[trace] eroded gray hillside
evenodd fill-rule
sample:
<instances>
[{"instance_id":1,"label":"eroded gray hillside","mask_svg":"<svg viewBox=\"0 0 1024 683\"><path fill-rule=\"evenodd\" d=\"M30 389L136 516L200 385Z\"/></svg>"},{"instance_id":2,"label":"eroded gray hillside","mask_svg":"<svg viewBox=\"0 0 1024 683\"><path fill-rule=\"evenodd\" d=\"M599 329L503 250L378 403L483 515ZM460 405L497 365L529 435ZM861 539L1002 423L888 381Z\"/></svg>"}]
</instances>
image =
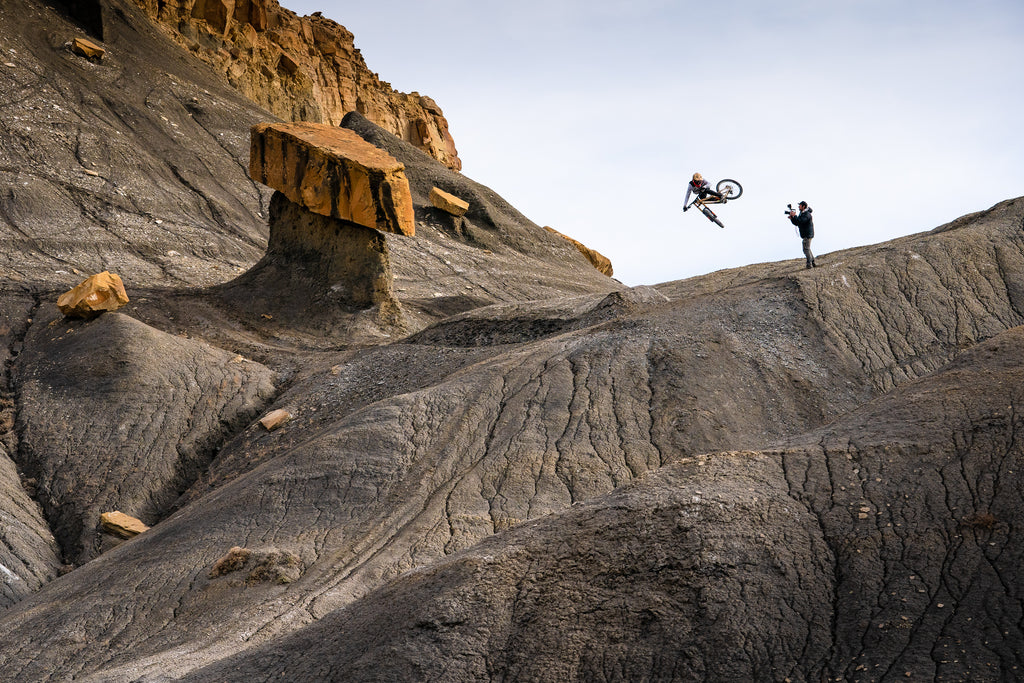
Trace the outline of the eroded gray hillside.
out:
<instances>
[{"instance_id":1,"label":"eroded gray hillside","mask_svg":"<svg viewBox=\"0 0 1024 683\"><path fill-rule=\"evenodd\" d=\"M51 5L35 0L6 0L0 8L0 273L6 282L33 288L70 288L86 275L108 269L120 273L130 285L207 285L236 276L263 253L267 226L260 216L270 195L247 176L248 124L268 116L227 87L160 33L132 4L114 0L86 4L102 17L105 57L95 63L69 50L70 41L88 34Z\"/></svg>"},{"instance_id":2,"label":"eroded gray hillside","mask_svg":"<svg viewBox=\"0 0 1024 683\"><path fill-rule=\"evenodd\" d=\"M1024 327L1017 327L981 344L935 374L895 390L832 424L765 451L731 451L683 458L613 492L489 538L465 552L402 575L353 604L290 636L188 676L189 681L352 680L927 680L1013 680L1024 665L1020 574L1024 545L1016 532L1024 493Z\"/></svg>"},{"instance_id":3,"label":"eroded gray hillside","mask_svg":"<svg viewBox=\"0 0 1024 683\"><path fill-rule=\"evenodd\" d=\"M860 333L843 336L807 302L806 291L843 293L854 271L870 258L886 264L895 254L920 253L933 242L960 237L1020 252L1019 221L1021 202L1011 202L956 229L848 252L830 268L785 273L785 263L772 266L775 273L669 301L648 291L490 307L454 317L402 342L375 349L314 353L310 370L284 391L272 407L286 407L296 416L285 428L269 434L254 425L221 448L206 477L192 488L178 512L138 538L98 558L7 611L0 636L15 641L34 632L35 655L16 664L22 676L101 674L106 680L175 676L246 647L278 637L341 608L357 609L363 596L409 569L424 568L499 532L603 495L669 463L717 451L757 449L817 429L885 393L878 383L873 338ZM265 553L278 549L301 558L302 574L289 584L249 582L245 573L212 576L213 566L235 546ZM891 355L884 375L905 382L908 368L924 377L930 364L952 361L975 337L979 323L957 326L954 315L932 318L931 334L946 343L923 345L920 366ZM991 280L993 296L976 305L958 288L964 309L987 311L982 320L997 335L993 321L1020 324L1008 285ZM892 481L915 507L944 492L919 485L906 471ZM886 326L890 349L900 339L901 319L878 312L870 319ZM73 633L83 632L127 646L109 650L74 642ZM745 527L768 534L763 514L735 508ZM929 277L911 277L900 281L945 297ZM840 551L839 545L818 544L812 561ZM862 339L866 343L841 345L839 339ZM871 592L862 596L870 605L880 598ZM861 427L847 426L848 439ZM780 577L777 589L792 588Z\"/></svg>"},{"instance_id":4,"label":"eroded gray hillside","mask_svg":"<svg viewBox=\"0 0 1024 683\"><path fill-rule=\"evenodd\" d=\"M18 400L10 381L9 370L11 358L23 349L23 340L34 306L32 297L9 294L0 299L0 365L3 369L3 383L0 392L0 521L0 576L0 610L31 594L44 584L56 578L63 564L60 551L41 508L31 494L35 492L35 481L21 477L11 457L18 452L18 439L14 429Z\"/></svg>"},{"instance_id":5,"label":"eroded gray hillside","mask_svg":"<svg viewBox=\"0 0 1024 683\"><path fill-rule=\"evenodd\" d=\"M120 511L151 525L161 520L181 493L203 471L225 439L256 418L275 395L274 373L265 367L220 349L159 331L118 312L108 313L92 321L66 320L54 309L40 309L14 367L14 382L19 388L19 465L36 483L39 499L69 562L82 564L100 552L99 515L104 512Z\"/></svg>"},{"instance_id":6,"label":"eroded gray hillside","mask_svg":"<svg viewBox=\"0 0 1024 683\"><path fill-rule=\"evenodd\" d=\"M756 265L652 287L628 288L596 271L569 242L544 230L486 187L451 171L355 114L343 124L404 163L416 209L416 237L385 236L398 316L387 324L324 287L314 249L268 241L268 192L246 176L249 125L270 116L245 103L123 0L97 2L108 54L100 64L79 59L64 46L80 29L46 3L12 0L0 6L0 110L0 271L0 518L0 681L158 681L179 679L376 680L380 678L773 680L1016 679L1020 662L1020 402L1024 284L1024 199L1011 200L923 234L827 255L809 272L796 261ZM101 268L118 272L128 285L129 306L89 321L67 321L53 306L58 293ZM115 547L97 533L96 516L112 506L142 517L153 528ZM467 216L455 218L429 205L434 186L470 201ZM273 432L257 422L271 408L290 411L292 420Z\"/></svg>"},{"instance_id":7,"label":"eroded gray hillside","mask_svg":"<svg viewBox=\"0 0 1024 683\"><path fill-rule=\"evenodd\" d=\"M903 381L937 369L957 352L1024 321L1024 199L1015 199L960 219L926 234L912 235L878 245L835 252L822 261L823 272L810 275L794 273L793 262L757 265L657 286L660 291L673 298L691 298L706 292L728 290L786 273L800 289L800 297L840 355L855 356L875 388L886 391Z\"/></svg>"}]
</instances>

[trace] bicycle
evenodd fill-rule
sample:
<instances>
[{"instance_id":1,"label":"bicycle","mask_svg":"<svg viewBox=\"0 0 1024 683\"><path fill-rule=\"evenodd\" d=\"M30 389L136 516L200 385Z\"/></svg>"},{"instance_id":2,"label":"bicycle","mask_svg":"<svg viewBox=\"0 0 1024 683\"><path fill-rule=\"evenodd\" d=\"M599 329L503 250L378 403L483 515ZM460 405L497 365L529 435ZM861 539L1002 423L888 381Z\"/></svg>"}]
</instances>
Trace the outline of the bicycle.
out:
<instances>
[{"instance_id":1,"label":"bicycle","mask_svg":"<svg viewBox=\"0 0 1024 683\"><path fill-rule=\"evenodd\" d=\"M697 206L704 215L710 220L723 228L725 227L714 212L709 208L708 204L724 204L732 200L738 199L743 194L743 189L739 182L731 179L723 179L717 183L715 189L721 196L720 200L719 198L708 196L702 199L699 195L695 196L692 202L684 207L684 212L692 206Z\"/></svg>"}]
</instances>

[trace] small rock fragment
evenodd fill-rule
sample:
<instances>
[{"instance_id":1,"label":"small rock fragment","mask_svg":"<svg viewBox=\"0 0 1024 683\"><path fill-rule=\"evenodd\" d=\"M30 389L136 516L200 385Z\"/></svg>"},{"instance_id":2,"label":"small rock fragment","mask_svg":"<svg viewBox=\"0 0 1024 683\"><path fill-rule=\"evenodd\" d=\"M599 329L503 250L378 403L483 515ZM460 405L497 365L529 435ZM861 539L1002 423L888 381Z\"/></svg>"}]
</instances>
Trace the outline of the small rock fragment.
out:
<instances>
[{"instance_id":1,"label":"small rock fragment","mask_svg":"<svg viewBox=\"0 0 1024 683\"><path fill-rule=\"evenodd\" d=\"M291 413L284 409L278 409L269 413L260 419L260 423L269 431L273 431L279 428L288 422L292 417Z\"/></svg>"},{"instance_id":2,"label":"small rock fragment","mask_svg":"<svg viewBox=\"0 0 1024 683\"><path fill-rule=\"evenodd\" d=\"M72 51L92 61L99 61L105 56L105 49L89 40L82 38L75 38L71 45Z\"/></svg>"},{"instance_id":3,"label":"small rock fragment","mask_svg":"<svg viewBox=\"0 0 1024 683\"><path fill-rule=\"evenodd\" d=\"M455 216L462 216L468 211L469 203L449 193L443 191L436 187L432 187L430 194L430 199L433 206Z\"/></svg>"},{"instance_id":4,"label":"small rock fragment","mask_svg":"<svg viewBox=\"0 0 1024 683\"><path fill-rule=\"evenodd\" d=\"M149 529L149 527L136 518L128 515L119 511L108 512L102 513L100 517L100 524L103 530L107 532L125 539L131 538Z\"/></svg>"}]
</instances>

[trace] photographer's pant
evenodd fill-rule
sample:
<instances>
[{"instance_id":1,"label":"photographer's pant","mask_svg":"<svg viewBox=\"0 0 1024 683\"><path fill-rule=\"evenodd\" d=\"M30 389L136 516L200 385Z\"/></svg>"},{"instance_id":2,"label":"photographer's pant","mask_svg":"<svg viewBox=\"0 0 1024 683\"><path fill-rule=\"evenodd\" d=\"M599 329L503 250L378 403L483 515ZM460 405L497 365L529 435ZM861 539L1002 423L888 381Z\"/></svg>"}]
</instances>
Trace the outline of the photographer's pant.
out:
<instances>
[{"instance_id":1,"label":"photographer's pant","mask_svg":"<svg viewBox=\"0 0 1024 683\"><path fill-rule=\"evenodd\" d=\"M802 238L802 245L803 253L805 254L807 266L811 266L814 262L814 257L811 251L810 247L812 238Z\"/></svg>"}]
</instances>

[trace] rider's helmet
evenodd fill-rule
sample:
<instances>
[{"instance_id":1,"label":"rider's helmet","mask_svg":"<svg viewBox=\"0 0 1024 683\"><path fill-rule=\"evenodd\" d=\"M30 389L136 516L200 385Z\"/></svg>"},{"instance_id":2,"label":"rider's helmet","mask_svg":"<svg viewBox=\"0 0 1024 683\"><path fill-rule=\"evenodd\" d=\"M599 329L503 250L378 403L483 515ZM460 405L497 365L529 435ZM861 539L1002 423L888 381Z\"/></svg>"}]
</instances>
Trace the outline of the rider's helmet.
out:
<instances>
[{"instance_id":1,"label":"rider's helmet","mask_svg":"<svg viewBox=\"0 0 1024 683\"><path fill-rule=\"evenodd\" d=\"M692 177L693 182L699 182L703 180L702 176L699 172L695 172Z\"/></svg>"}]
</instances>

